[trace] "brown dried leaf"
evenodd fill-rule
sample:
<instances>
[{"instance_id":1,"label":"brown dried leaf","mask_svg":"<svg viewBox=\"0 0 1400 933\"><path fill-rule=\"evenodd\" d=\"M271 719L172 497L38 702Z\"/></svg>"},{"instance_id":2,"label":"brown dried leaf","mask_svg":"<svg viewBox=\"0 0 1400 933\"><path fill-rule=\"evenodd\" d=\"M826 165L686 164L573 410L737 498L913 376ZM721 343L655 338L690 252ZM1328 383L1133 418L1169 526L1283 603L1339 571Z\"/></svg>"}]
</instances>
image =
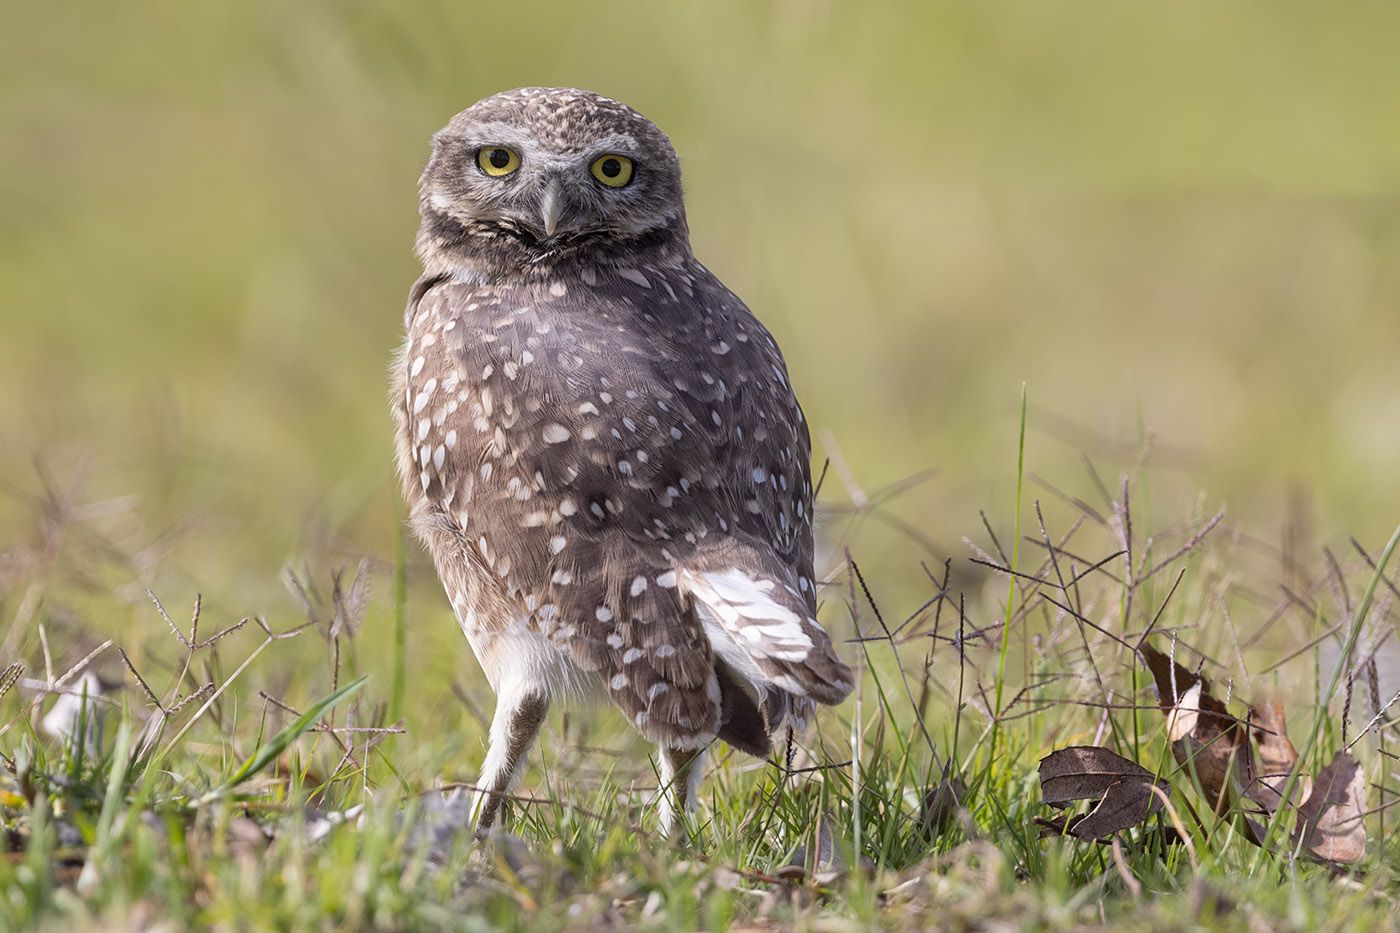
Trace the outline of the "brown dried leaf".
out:
<instances>
[{"instance_id":1,"label":"brown dried leaf","mask_svg":"<svg viewBox=\"0 0 1400 933\"><path fill-rule=\"evenodd\" d=\"M1040 827L1039 838L1046 838L1067 835L1079 837L1075 829L1089 814L1079 814L1071 816L1059 816L1051 818L1037 816L1033 818L1033 822ZM1173 826L1167 826L1145 830L1138 841L1139 850L1160 851L1166 847L1183 845L1183 839ZM1093 841L1105 846L1109 845L1115 836L1108 839L1095 839L1086 836L1086 841Z\"/></svg>"},{"instance_id":2,"label":"brown dried leaf","mask_svg":"<svg viewBox=\"0 0 1400 933\"><path fill-rule=\"evenodd\" d=\"M921 802L919 824L922 835L930 841L943 835L953 823L960 811L967 792L966 784L956 775L949 775L941 780L937 785L927 788Z\"/></svg>"},{"instance_id":3,"label":"brown dried leaf","mask_svg":"<svg viewBox=\"0 0 1400 933\"><path fill-rule=\"evenodd\" d=\"M812 840L814 844L810 854L807 844L797 846L787 868L797 867L803 869L804 873L809 870L814 874L829 870L842 870L845 866L832 831L833 819L829 814L822 812L817 819Z\"/></svg>"},{"instance_id":4,"label":"brown dried leaf","mask_svg":"<svg viewBox=\"0 0 1400 933\"><path fill-rule=\"evenodd\" d=\"M1199 720L1202 684L1197 682L1181 696L1177 703L1169 712L1167 718L1169 740L1174 743L1192 735L1195 731Z\"/></svg>"},{"instance_id":5,"label":"brown dried leaf","mask_svg":"<svg viewBox=\"0 0 1400 933\"><path fill-rule=\"evenodd\" d=\"M1366 837L1364 822L1364 778L1356 760L1348 751L1342 750L1316 776L1309 795L1298 808L1298 827L1295 833L1295 840L1300 835L1304 850L1318 859L1337 863L1350 864L1361 860L1365 853Z\"/></svg>"},{"instance_id":6,"label":"brown dried leaf","mask_svg":"<svg viewBox=\"0 0 1400 933\"><path fill-rule=\"evenodd\" d=\"M1243 820L1246 838L1256 846L1263 847L1266 841L1267 827L1263 824L1244 815Z\"/></svg>"},{"instance_id":7,"label":"brown dried leaf","mask_svg":"<svg viewBox=\"0 0 1400 933\"><path fill-rule=\"evenodd\" d=\"M1149 645L1144 645L1140 652L1155 682L1159 706L1167 717L1174 758L1188 771L1193 768L1205 797L1217 814L1223 814L1231 807L1237 784L1243 784L1254 771L1252 752L1245 727L1229 713L1223 703L1212 695L1210 682L1206 678L1192 673Z\"/></svg>"},{"instance_id":8,"label":"brown dried leaf","mask_svg":"<svg viewBox=\"0 0 1400 933\"><path fill-rule=\"evenodd\" d=\"M1135 763L1105 748L1097 746L1070 746L1055 751L1040 760L1039 769L1043 802L1062 809L1076 800L1099 799L1113 785L1129 777L1149 782L1155 779L1153 774Z\"/></svg>"},{"instance_id":9,"label":"brown dried leaf","mask_svg":"<svg viewBox=\"0 0 1400 933\"><path fill-rule=\"evenodd\" d=\"M1250 708L1248 715L1250 730L1256 748L1255 771L1246 789L1246 796L1258 803L1271 813L1277 810L1286 781L1297 760L1297 753L1287 734L1286 725L1282 704L1277 701L1266 701ZM1300 777L1295 783L1293 801L1306 798L1307 777Z\"/></svg>"},{"instance_id":10,"label":"brown dried leaf","mask_svg":"<svg viewBox=\"0 0 1400 933\"><path fill-rule=\"evenodd\" d=\"M1111 786L1096 807L1081 821L1072 826L1071 832L1080 838L1089 839L1102 839L1143 822L1152 813L1161 808L1162 800L1153 792L1151 783L1133 779L1126 779Z\"/></svg>"},{"instance_id":11,"label":"brown dried leaf","mask_svg":"<svg viewBox=\"0 0 1400 933\"><path fill-rule=\"evenodd\" d=\"M1083 839L1101 839L1140 823L1161 807L1162 800L1152 789L1154 784L1164 792L1170 791L1168 784L1137 764L1106 749L1093 746L1072 746L1052 753L1041 760L1039 768L1043 802L1062 809L1075 800L1098 799L1097 804L1084 818L1063 823L1063 831Z\"/></svg>"}]
</instances>

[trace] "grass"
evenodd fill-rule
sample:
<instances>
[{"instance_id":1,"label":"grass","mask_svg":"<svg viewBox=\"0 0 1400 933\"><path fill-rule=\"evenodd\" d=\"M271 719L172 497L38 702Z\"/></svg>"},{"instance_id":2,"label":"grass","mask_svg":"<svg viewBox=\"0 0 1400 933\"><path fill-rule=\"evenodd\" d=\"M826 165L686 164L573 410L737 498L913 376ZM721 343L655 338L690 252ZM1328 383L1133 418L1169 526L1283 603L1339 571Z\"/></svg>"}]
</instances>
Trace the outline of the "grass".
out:
<instances>
[{"instance_id":1,"label":"grass","mask_svg":"<svg viewBox=\"0 0 1400 933\"><path fill-rule=\"evenodd\" d=\"M733 926L1118 926L1257 928L1263 925L1368 929L1392 925L1399 843L1383 817L1398 788L1388 785L1386 698L1376 695L1375 654L1393 635L1389 543L1379 559L1326 560L1306 587L1270 587L1281 554L1197 507L1170 528L1133 527L1146 473L1124 476L1125 497L1091 504L1092 468L1075 507L1034 502L1038 531L1016 540L1039 559L1015 572L989 522L984 544L970 538L972 585L958 586L959 560L925 571L926 597L896 621L877 593L890 568L862 568L850 551L829 569L823 614L860 670L860 693L766 763L720 752L687 845L671 846L655 833L656 770L647 750L604 710L555 714L499 837L482 845L454 833L461 814L440 790L480 763L484 723L439 728L420 704L432 690L394 648L387 677L362 675L366 618L382 611L389 633L418 624L407 597L405 553L377 570L330 574L330 593L289 574L305 617L279 628L259 618L200 637L198 605L187 635L157 602L137 627L92 654L58 645L42 612L15 639L28 666L4 697L1 788L7 852L0 864L0 927L101 928L169 921L178 927L459 929L630 926L724 929ZM1177 763L1150 685L1139 686L1134 645L1145 641L1225 685L1229 707L1282 695L1292 717L1315 715L1298 767L1307 776L1354 738L1367 780L1368 853L1354 866L1317 863L1284 831L1265 849L1243 835L1244 798L1216 817L1193 765ZM1045 831L1036 763L1054 748L1099 743L1142 765L1171 786L1165 805L1106 844ZM472 680L459 691L469 720L489 711L489 690ZM1313 675L1331 643L1342 643L1326 683ZM1277 668L1279 649L1333 631ZM428 725L403 731L394 694L401 682L410 720ZM62 702L73 704L70 726L55 732L50 714ZM372 574L389 583L382 606L367 586ZM1003 604L991 594L1009 579L1012 599ZM1344 706L1326 702L1344 686Z\"/></svg>"}]
</instances>

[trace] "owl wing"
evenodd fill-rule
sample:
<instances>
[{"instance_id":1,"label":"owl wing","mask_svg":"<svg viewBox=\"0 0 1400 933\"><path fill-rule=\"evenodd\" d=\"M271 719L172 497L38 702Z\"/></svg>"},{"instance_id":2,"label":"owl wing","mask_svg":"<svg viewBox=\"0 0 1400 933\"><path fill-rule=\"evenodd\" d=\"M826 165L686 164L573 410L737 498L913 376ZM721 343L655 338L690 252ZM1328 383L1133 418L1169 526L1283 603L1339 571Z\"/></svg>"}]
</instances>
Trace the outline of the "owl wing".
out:
<instances>
[{"instance_id":1,"label":"owl wing","mask_svg":"<svg viewBox=\"0 0 1400 933\"><path fill-rule=\"evenodd\" d=\"M837 704L851 691L854 679L816 618L816 593L813 569L813 493L810 466L810 439L805 417L790 386L785 363L775 340L728 289L702 267L696 278L696 296L714 324L702 344L707 364L691 387L692 407L711 407L713 473L721 480L712 497L731 519L728 534L699 548L682 563L682 591L689 597L718 657L742 675L768 707L770 722L780 720L783 709L794 719L805 719L813 702Z\"/></svg>"}]
</instances>

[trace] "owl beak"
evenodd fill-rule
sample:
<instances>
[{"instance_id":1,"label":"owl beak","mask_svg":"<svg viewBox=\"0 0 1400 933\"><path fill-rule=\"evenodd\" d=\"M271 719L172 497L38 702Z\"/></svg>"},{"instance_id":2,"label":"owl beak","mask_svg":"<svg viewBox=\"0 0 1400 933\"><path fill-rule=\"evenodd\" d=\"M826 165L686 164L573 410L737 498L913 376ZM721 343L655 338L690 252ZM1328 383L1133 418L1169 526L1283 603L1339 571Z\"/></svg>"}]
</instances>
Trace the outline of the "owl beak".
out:
<instances>
[{"instance_id":1,"label":"owl beak","mask_svg":"<svg viewBox=\"0 0 1400 933\"><path fill-rule=\"evenodd\" d=\"M540 203L540 210L543 227L546 236L553 236L558 226L560 218L563 212L564 200L562 190L557 180L551 180L547 185L542 195Z\"/></svg>"}]
</instances>

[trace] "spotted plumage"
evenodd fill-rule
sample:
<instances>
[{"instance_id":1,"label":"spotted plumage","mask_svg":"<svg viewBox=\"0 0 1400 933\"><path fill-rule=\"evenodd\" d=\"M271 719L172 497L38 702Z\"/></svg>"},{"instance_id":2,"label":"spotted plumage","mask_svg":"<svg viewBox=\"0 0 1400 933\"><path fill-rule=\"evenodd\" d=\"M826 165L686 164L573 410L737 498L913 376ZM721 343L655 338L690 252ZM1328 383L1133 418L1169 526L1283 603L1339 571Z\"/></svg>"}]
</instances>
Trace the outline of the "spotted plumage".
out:
<instances>
[{"instance_id":1,"label":"spotted plumage","mask_svg":"<svg viewBox=\"0 0 1400 933\"><path fill-rule=\"evenodd\" d=\"M776 343L740 300L690 254L675 152L662 131L624 104L580 90L528 88L496 95L462 112L437 136L421 184L419 251L425 269L405 309L406 339L394 367L398 462L414 530L431 552L455 613L499 699L482 786L498 794L508 790L551 699L603 690L640 733L659 744L682 808L692 803L702 752L717 736L750 753L766 754L776 729L809 716L813 702L837 703L851 690L851 676L815 619L809 434ZM488 793L482 799L481 826L490 826L500 799ZM674 825L672 795L662 795L663 822Z\"/></svg>"}]
</instances>

